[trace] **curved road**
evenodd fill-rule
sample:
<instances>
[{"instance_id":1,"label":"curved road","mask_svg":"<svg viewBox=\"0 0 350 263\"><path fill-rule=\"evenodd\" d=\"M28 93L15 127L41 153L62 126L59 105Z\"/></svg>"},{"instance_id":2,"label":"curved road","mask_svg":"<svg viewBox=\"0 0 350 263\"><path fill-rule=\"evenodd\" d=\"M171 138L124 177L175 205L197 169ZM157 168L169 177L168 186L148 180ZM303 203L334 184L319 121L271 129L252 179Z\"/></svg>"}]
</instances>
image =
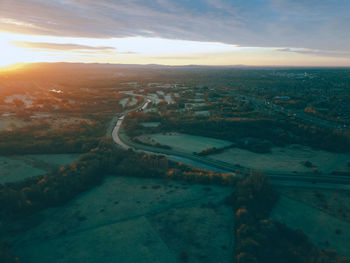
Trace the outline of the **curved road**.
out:
<instances>
[{"instance_id":1,"label":"curved road","mask_svg":"<svg viewBox=\"0 0 350 263\"><path fill-rule=\"evenodd\" d=\"M121 127L123 121L126 115L131 112L136 110L136 111L141 109L142 110L146 109L146 108L151 101L152 100L148 99L143 104L135 109L129 110L124 112L122 116L119 117L117 122L112 132L112 137L115 142L123 148L126 149L132 148L127 145L120 140L119 134L118 134Z\"/></svg>"}]
</instances>

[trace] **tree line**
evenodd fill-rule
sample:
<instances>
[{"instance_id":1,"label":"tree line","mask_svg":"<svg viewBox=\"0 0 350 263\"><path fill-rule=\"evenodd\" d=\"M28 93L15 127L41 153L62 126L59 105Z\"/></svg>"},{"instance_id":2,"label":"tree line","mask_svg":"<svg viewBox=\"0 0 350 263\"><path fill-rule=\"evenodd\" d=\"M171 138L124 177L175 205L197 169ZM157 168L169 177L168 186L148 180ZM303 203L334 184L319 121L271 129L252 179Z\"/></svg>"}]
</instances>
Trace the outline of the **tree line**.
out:
<instances>
[{"instance_id":1,"label":"tree line","mask_svg":"<svg viewBox=\"0 0 350 263\"><path fill-rule=\"evenodd\" d=\"M333 250L319 250L312 244L304 233L299 230L292 230L285 225L269 218L270 212L278 199L278 193L270 186L267 175L256 172L238 182L234 192L226 200L229 205L231 205L235 213L235 236L234 263L349 263L350 259L340 256Z\"/></svg>"},{"instance_id":2,"label":"tree line","mask_svg":"<svg viewBox=\"0 0 350 263\"><path fill-rule=\"evenodd\" d=\"M273 145L283 147L292 144L300 144L308 146L315 149L325 150L333 152L350 152L350 136L344 132L300 123L293 120L284 118L278 119L263 118L261 117L250 119L235 119L219 118L213 117L208 119L208 117L183 115L176 112L168 112L162 115L155 113L137 113L129 114L124 123L125 130L130 137L134 137L140 135L144 132L153 133L176 131L184 133L227 140L234 142L236 147L246 149L254 152L261 153L269 152ZM146 121L157 121L161 124L157 127L145 128L139 124ZM247 142L246 138L250 138Z\"/></svg>"},{"instance_id":3,"label":"tree line","mask_svg":"<svg viewBox=\"0 0 350 263\"><path fill-rule=\"evenodd\" d=\"M170 161L163 156L138 153L131 150L127 151L117 147L111 139L105 139L100 141L97 146L81 156L77 161L69 165L62 167L54 172L40 176L25 179L21 181L0 185L0 235L6 233L13 220L22 219L46 208L63 205L74 198L81 193L90 189L101 183L107 175L135 176L140 177L162 178L188 181L205 184L234 185L237 181L237 176L230 174L224 174L190 167L181 163L177 163ZM8 246L3 245L0 249L0 254L1 258L9 258L5 263L19 262L11 252Z\"/></svg>"}]
</instances>

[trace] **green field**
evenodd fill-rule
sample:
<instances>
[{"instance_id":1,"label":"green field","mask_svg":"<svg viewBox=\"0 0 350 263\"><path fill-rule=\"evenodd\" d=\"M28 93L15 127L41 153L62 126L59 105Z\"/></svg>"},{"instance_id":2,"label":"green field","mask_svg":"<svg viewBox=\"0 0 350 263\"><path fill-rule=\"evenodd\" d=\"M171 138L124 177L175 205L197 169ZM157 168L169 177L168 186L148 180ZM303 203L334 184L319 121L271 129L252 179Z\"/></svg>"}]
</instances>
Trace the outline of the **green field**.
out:
<instances>
[{"instance_id":1,"label":"green field","mask_svg":"<svg viewBox=\"0 0 350 263\"><path fill-rule=\"evenodd\" d=\"M0 120L0 131L11 130L16 128L25 126L30 124L30 122L29 121L25 121L18 119L14 117L5 117L0 115L1 119Z\"/></svg>"},{"instance_id":2,"label":"green field","mask_svg":"<svg viewBox=\"0 0 350 263\"><path fill-rule=\"evenodd\" d=\"M146 127L158 127L160 124L160 122L143 122L142 121L141 126Z\"/></svg>"},{"instance_id":3,"label":"green field","mask_svg":"<svg viewBox=\"0 0 350 263\"><path fill-rule=\"evenodd\" d=\"M228 146L232 144L230 141L216 139L207 137L176 133L172 132L164 134L157 134L145 135L138 137L143 141L149 143L154 144L158 143L162 145L168 145L173 149L177 151L188 153L199 152L202 150L213 147L220 148Z\"/></svg>"},{"instance_id":4,"label":"green field","mask_svg":"<svg viewBox=\"0 0 350 263\"><path fill-rule=\"evenodd\" d=\"M174 103L174 101L171 96L172 95L168 93L168 95L167 93L164 97L168 104L169 103L170 105L170 103Z\"/></svg>"},{"instance_id":5,"label":"green field","mask_svg":"<svg viewBox=\"0 0 350 263\"><path fill-rule=\"evenodd\" d=\"M129 100L129 97L127 97L122 99L118 102L124 107L122 108L125 108Z\"/></svg>"},{"instance_id":6,"label":"green field","mask_svg":"<svg viewBox=\"0 0 350 263\"><path fill-rule=\"evenodd\" d=\"M194 114L197 115L209 116L210 115L209 111L205 110L201 111L194 111Z\"/></svg>"},{"instance_id":7,"label":"green field","mask_svg":"<svg viewBox=\"0 0 350 263\"><path fill-rule=\"evenodd\" d=\"M79 154L36 154L34 155L26 155L4 156L0 156L0 183L15 182L27 178L45 174L59 168L60 167L71 163L78 159Z\"/></svg>"},{"instance_id":8,"label":"green field","mask_svg":"<svg viewBox=\"0 0 350 263\"><path fill-rule=\"evenodd\" d=\"M14 252L19 256L23 263L49 262L53 263L84 262L116 262L120 263L139 262L181 262L180 257L181 253L186 252L189 262L199 263L220 262L232 262L233 232L234 215L231 208L223 204L225 197L231 193L232 188L226 187L191 185L181 182L174 182L166 180L125 177L109 177L99 186L79 196L64 206L45 210L38 216L27 221L40 219L40 223L25 232L15 233L11 237Z\"/></svg>"},{"instance_id":9,"label":"green field","mask_svg":"<svg viewBox=\"0 0 350 263\"><path fill-rule=\"evenodd\" d=\"M350 253L349 247L350 241L350 222L344 221L305 204L283 196L282 195L279 201L273 211L271 215L273 219L284 223L289 227L293 229L299 229L304 232L317 247L321 249L334 249L341 255L349 257Z\"/></svg>"},{"instance_id":10,"label":"green field","mask_svg":"<svg viewBox=\"0 0 350 263\"><path fill-rule=\"evenodd\" d=\"M350 171L350 168L347 164L350 159L350 155L346 154L333 153L324 151L318 151L302 145L289 145L291 146L280 148L282 147L273 147L270 153L261 154L238 148L230 148L221 153L210 155L209 157L215 160L223 161L232 164L238 164L244 167L266 171L277 172L312 172L312 167L305 167L304 162L309 161L313 164L314 168L323 173L330 173L333 171Z\"/></svg>"}]
</instances>

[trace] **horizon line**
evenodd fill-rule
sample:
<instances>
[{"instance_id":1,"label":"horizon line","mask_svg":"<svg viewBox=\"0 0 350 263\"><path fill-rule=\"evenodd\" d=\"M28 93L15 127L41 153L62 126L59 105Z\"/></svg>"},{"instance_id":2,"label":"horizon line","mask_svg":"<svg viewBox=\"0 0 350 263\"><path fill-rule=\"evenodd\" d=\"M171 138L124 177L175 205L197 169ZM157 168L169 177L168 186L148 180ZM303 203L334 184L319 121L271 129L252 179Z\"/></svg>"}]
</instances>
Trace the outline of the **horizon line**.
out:
<instances>
[{"instance_id":1,"label":"horizon line","mask_svg":"<svg viewBox=\"0 0 350 263\"><path fill-rule=\"evenodd\" d=\"M85 62L69 62L65 61L49 62L43 61L41 62L23 62L15 63L5 66L0 66L0 71L13 68L17 68L24 67L29 65L42 64L67 64L76 65L80 64L85 65L97 65L120 66L136 66L153 67L151 66L164 67L178 68L185 67L196 67L219 68L341 68L350 69L350 64L349 66L337 65L331 65L327 66L323 65L318 66L314 65L247 65L243 64L231 65L218 65L196 64L170 65L168 64L158 64L152 63L146 64L141 63L139 64L121 63L117 63Z\"/></svg>"}]
</instances>

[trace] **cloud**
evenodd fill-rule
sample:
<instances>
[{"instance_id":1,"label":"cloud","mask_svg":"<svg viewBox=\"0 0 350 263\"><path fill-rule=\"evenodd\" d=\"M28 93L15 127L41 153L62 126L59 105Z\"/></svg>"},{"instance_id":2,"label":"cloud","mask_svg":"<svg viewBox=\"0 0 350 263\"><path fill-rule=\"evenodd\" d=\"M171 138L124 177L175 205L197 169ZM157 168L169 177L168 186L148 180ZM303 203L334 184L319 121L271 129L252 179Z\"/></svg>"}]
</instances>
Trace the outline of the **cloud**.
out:
<instances>
[{"instance_id":1,"label":"cloud","mask_svg":"<svg viewBox=\"0 0 350 263\"><path fill-rule=\"evenodd\" d=\"M303 48L291 48L287 47L289 48L275 48L274 50L278 52L284 52L297 53L302 54L319 56L330 57L344 57L350 58L350 52L344 51L324 50L311 49Z\"/></svg>"},{"instance_id":2,"label":"cloud","mask_svg":"<svg viewBox=\"0 0 350 263\"><path fill-rule=\"evenodd\" d=\"M172 60L198 60L203 59L203 56L198 55L194 56L196 55L189 56L191 55L187 56L156 56L150 57L151 59L164 60L169 60L167 61Z\"/></svg>"},{"instance_id":3,"label":"cloud","mask_svg":"<svg viewBox=\"0 0 350 263\"><path fill-rule=\"evenodd\" d=\"M68 43L68 44L55 43L35 42L18 41L14 41L13 44L19 47L34 49L37 49L49 51L112 51L116 49L114 47L96 46L98 47L84 45L72 44Z\"/></svg>"},{"instance_id":4,"label":"cloud","mask_svg":"<svg viewBox=\"0 0 350 263\"><path fill-rule=\"evenodd\" d=\"M220 42L248 47L289 47L324 50L350 51L350 36L348 32L350 25L350 1L346 0L234 0L157 0L153 1L141 0L120 1L106 0L58 0L54 1L40 0L0 0L0 31L15 32L25 34L36 34L56 36L77 37L110 38L141 36L200 41Z\"/></svg>"}]
</instances>

